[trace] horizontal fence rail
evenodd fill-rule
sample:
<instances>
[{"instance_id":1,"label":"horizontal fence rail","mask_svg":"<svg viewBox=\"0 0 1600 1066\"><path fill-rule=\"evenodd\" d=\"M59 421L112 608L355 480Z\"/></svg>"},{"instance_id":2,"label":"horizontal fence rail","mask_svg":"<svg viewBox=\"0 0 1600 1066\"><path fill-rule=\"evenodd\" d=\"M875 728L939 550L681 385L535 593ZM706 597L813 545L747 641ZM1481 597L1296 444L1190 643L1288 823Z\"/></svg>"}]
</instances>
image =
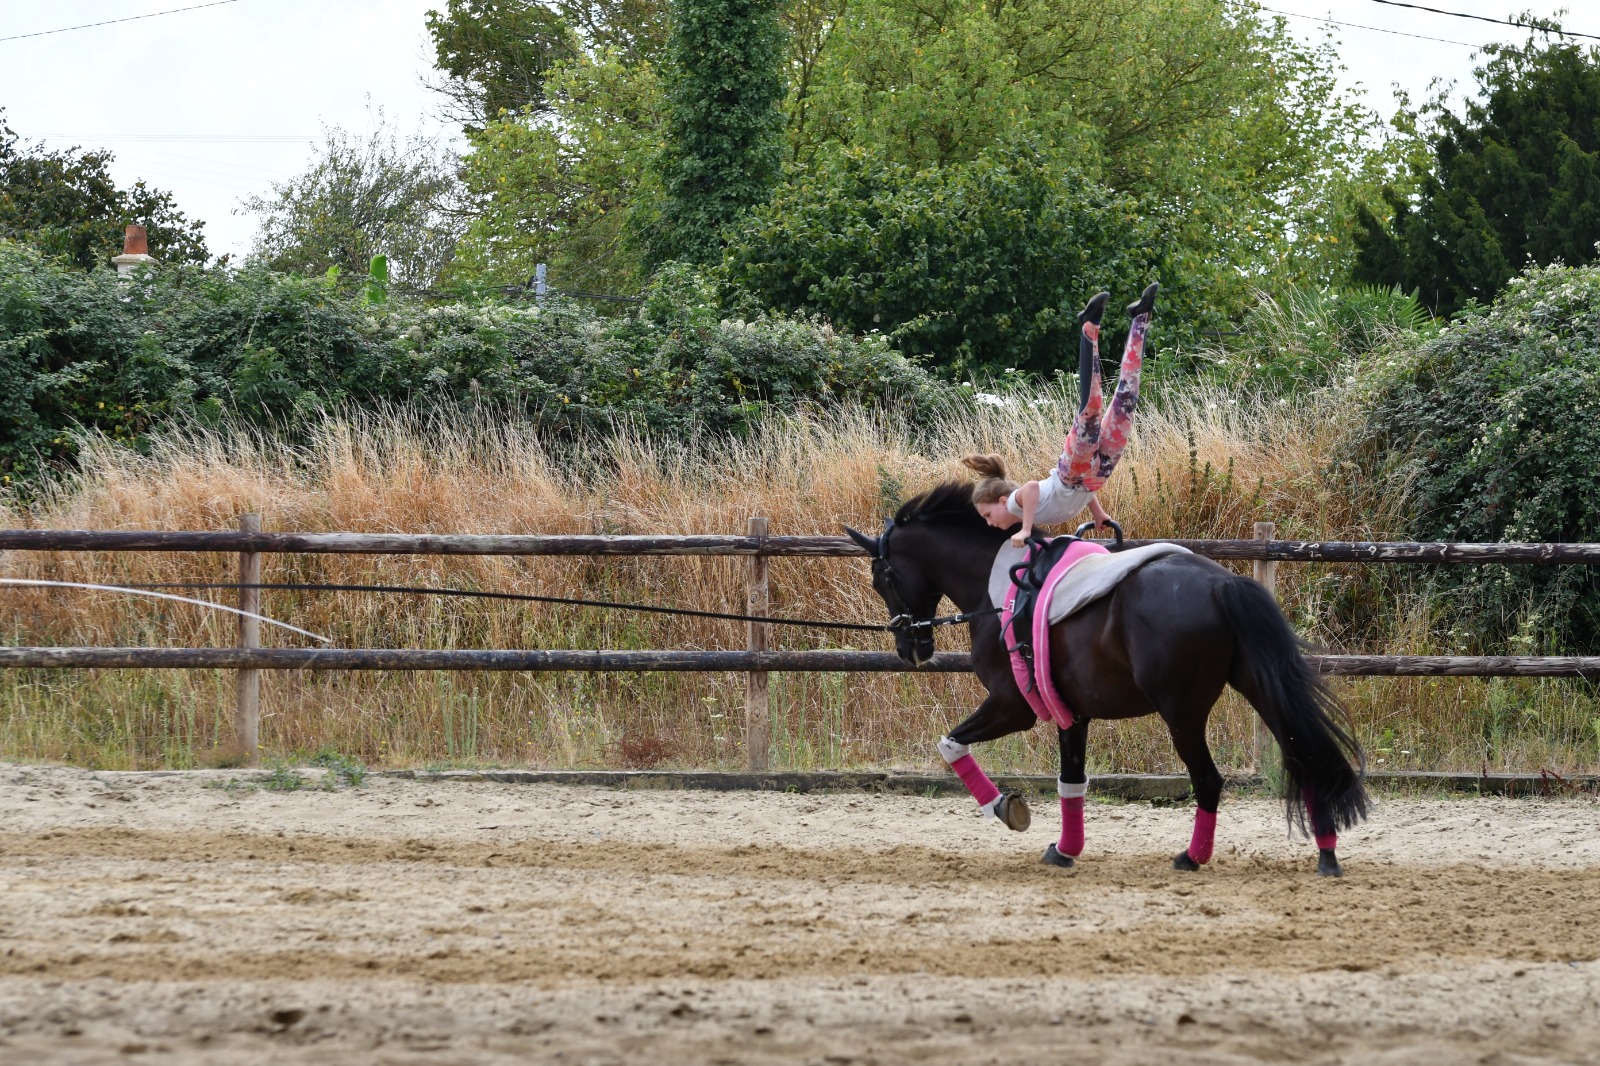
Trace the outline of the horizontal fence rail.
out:
<instances>
[{"instance_id":1,"label":"horizontal fence rail","mask_svg":"<svg viewBox=\"0 0 1600 1066\"><path fill-rule=\"evenodd\" d=\"M330 670L405 670L639 672L744 672L748 671L909 672L915 670L890 652L832 651L766 651L570 650L202 648L174 649L80 647L0 647L0 667L161 668L242 668ZM965 672L971 669L968 655L959 653L939 655L920 669L925 672Z\"/></svg>"},{"instance_id":2,"label":"horizontal fence rail","mask_svg":"<svg viewBox=\"0 0 1600 1066\"><path fill-rule=\"evenodd\" d=\"M888 652L844 650L772 650L771 623L750 621L747 650L409 649L260 648L258 630L241 622L238 648L0 647L0 668L229 669L237 672L236 732L252 761L257 761L258 670L408 671L746 672L748 679L746 721L751 769L766 769L767 706L766 677L770 672L959 673L972 669L965 653L941 653L918 669ZM726 556L748 558L748 613L768 615L767 558L861 557L866 553L849 538L830 536L769 536L765 519L752 518L746 535L520 535L261 532L258 515L243 515L239 531L125 531L0 529L0 551L237 553L241 609L258 610L260 565L264 554L452 555L459 556ZM1278 562L1435 564L1600 564L1600 544L1458 543L1401 543L1273 540L1273 523L1257 523L1255 540L1166 540L1214 560L1253 561L1255 579L1274 590ZM1307 659L1321 675L1415 677L1476 676L1574 677L1600 681L1600 657L1309 655ZM1257 724L1257 749L1268 741ZM1128 547L1163 542L1128 540Z\"/></svg>"},{"instance_id":3,"label":"horizontal fence rail","mask_svg":"<svg viewBox=\"0 0 1600 1066\"><path fill-rule=\"evenodd\" d=\"M847 537L704 535L663 536L292 533L44 530L0 530L0 550L37 551L149 551L284 554L386 554L560 556L665 555L807 557L863 556L864 551ZM1443 564L1519 563L1540 564L1600 564L1600 544L1294 541L1274 540L1129 539L1128 547L1170 542L1215 560Z\"/></svg>"},{"instance_id":4,"label":"horizontal fence rail","mask_svg":"<svg viewBox=\"0 0 1600 1066\"><path fill-rule=\"evenodd\" d=\"M838 650L759 651L558 650L211 648L165 649L133 647L0 647L0 668L253 669L351 671L412 670L554 672L852 672L959 673L972 669L966 653L941 653L920 667L910 666L893 653ZM1600 678L1600 656L1438 656L1306 655L1306 659L1318 672L1328 676L1508 676Z\"/></svg>"}]
</instances>

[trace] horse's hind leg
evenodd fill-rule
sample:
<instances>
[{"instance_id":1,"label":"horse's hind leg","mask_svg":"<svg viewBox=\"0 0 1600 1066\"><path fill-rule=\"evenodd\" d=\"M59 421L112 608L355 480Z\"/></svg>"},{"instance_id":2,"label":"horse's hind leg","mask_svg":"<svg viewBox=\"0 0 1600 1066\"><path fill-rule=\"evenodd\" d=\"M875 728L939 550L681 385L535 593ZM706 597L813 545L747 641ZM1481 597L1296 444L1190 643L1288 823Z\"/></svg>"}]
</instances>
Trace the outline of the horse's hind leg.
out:
<instances>
[{"instance_id":1,"label":"horse's hind leg","mask_svg":"<svg viewBox=\"0 0 1600 1066\"><path fill-rule=\"evenodd\" d=\"M1019 793L1002 793L980 768L970 752L970 744L994 739L1029 728L1038 720L1029 706L992 695L985 699L978 709L938 743L939 752L979 805L985 816L996 818L1013 831L1025 831L1031 823L1031 813L1024 797Z\"/></svg>"},{"instance_id":2,"label":"horse's hind leg","mask_svg":"<svg viewBox=\"0 0 1600 1066\"><path fill-rule=\"evenodd\" d=\"M1337 832L1324 812L1320 815L1314 800L1314 790L1307 785L1302 791L1307 813L1316 844L1319 850L1319 858L1317 871L1320 876L1342 877L1343 871L1336 854L1337 842Z\"/></svg>"},{"instance_id":3,"label":"horse's hind leg","mask_svg":"<svg viewBox=\"0 0 1600 1066\"><path fill-rule=\"evenodd\" d=\"M1087 790L1086 757L1087 719L1080 719L1069 729L1057 729L1061 758L1061 771L1058 783L1062 823L1060 836L1057 842L1048 846L1041 861L1046 864L1064 868L1071 868L1083 850L1085 799Z\"/></svg>"},{"instance_id":4,"label":"horse's hind leg","mask_svg":"<svg viewBox=\"0 0 1600 1066\"><path fill-rule=\"evenodd\" d=\"M1190 845L1176 856L1173 863L1176 870L1196 871L1212 857L1217 816L1223 780L1214 762L1205 738L1206 710L1200 710L1183 716L1175 721L1169 718L1168 725L1176 750L1189 772L1197 804Z\"/></svg>"}]
</instances>

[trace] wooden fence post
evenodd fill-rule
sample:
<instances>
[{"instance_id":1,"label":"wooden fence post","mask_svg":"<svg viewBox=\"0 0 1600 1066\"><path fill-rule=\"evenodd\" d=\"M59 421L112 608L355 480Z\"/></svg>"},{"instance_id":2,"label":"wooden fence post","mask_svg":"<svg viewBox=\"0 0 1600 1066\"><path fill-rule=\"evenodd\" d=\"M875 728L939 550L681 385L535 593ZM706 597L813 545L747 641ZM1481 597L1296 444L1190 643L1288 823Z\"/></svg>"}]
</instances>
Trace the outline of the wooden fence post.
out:
<instances>
[{"instance_id":1,"label":"wooden fence post","mask_svg":"<svg viewBox=\"0 0 1600 1066\"><path fill-rule=\"evenodd\" d=\"M1258 714L1254 719L1253 770L1260 775L1264 772L1263 759L1264 752L1270 759L1272 737ZM1253 579L1266 587L1276 600L1276 579L1277 561L1257 559L1253 563ZM1254 539L1259 542L1268 542L1274 539L1275 522L1255 522L1254 527Z\"/></svg>"},{"instance_id":2,"label":"wooden fence post","mask_svg":"<svg viewBox=\"0 0 1600 1066\"><path fill-rule=\"evenodd\" d=\"M256 767L260 765L259 724L260 699L259 695L260 673L259 669L241 669L236 672L235 732L247 765ZM239 581L241 585L258 585L261 581L261 554L254 552L240 552L239 557ZM240 616L238 621L239 645L245 648L258 648L260 644L260 623L257 618ZM238 609L255 614L260 614L260 588L239 588ZM261 516L257 512L239 515L239 531L245 533L261 532Z\"/></svg>"},{"instance_id":3,"label":"wooden fence post","mask_svg":"<svg viewBox=\"0 0 1600 1066\"><path fill-rule=\"evenodd\" d=\"M745 726L747 769L752 772L766 772L769 768L770 723L768 675L766 671L752 671L747 674ZM765 616L769 613L769 558L760 551L749 557L748 571L747 614ZM770 623L750 621L747 625L749 652L764 652L770 650ZM748 521L748 536L764 543L768 534L768 520L763 517L751 517Z\"/></svg>"}]
</instances>

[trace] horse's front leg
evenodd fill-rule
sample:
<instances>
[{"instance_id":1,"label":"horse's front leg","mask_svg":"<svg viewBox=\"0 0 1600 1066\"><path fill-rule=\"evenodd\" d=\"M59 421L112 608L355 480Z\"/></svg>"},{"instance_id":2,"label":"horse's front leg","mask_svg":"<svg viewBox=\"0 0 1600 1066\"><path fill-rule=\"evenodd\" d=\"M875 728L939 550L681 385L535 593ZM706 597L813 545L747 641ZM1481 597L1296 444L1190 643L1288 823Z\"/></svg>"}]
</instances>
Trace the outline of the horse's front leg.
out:
<instances>
[{"instance_id":1,"label":"horse's front leg","mask_svg":"<svg viewBox=\"0 0 1600 1066\"><path fill-rule=\"evenodd\" d=\"M1020 695L990 694L979 708L938 743L939 752L979 805L985 816L996 818L1012 830L1025 831L1031 823L1031 813L1021 793L1002 793L980 768L970 752L970 744L991 740L1030 728L1038 719Z\"/></svg>"},{"instance_id":2,"label":"horse's front leg","mask_svg":"<svg viewBox=\"0 0 1600 1066\"><path fill-rule=\"evenodd\" d=\"M1058 729L1061 765L1058 787L1061 810L1061 833L1057 842L1047 846L1041 861L1046 864L1063 868L1072 868L1084 845L1084 815L1088 783L1086 769L1086 741L1088 720L1079 718L1070 729Z\"/></svg>"}]
</instances>

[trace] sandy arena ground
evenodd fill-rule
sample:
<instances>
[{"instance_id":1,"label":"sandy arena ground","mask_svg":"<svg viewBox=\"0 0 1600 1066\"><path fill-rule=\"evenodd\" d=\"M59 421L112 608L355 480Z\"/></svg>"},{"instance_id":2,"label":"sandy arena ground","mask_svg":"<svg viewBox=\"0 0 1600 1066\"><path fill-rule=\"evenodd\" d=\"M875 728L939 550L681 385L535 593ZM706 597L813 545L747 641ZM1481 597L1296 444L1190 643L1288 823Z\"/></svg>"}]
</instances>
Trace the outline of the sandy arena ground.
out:
<instances>
[{"instance_id":1,"label":"sandy arena ground","mask_svg":"<svg viewBox=\"0 0 1600 1066\"><path fill-rule=\"evenodd\" d=\"M1343 840L1344 880L1316 879L1311 846L1287 841L1280 807L1262 800L1225 800L1216 862L1198 876L1173 873L1168 860L1187 840L1190 810L1093 803L1085 862L1070 873L1036 863L1057 824L1054 810L1037 803L1033 831L1021 836L977 819L969 802L894 796L677 793L373 779L356 791L286 793L217 789L230 773L148 775L0 766L0 1060L9 1063L882 1063L1181 1062L1432 1063L1600 1062L1600 805L1593 801L1380 799L1371 823Z\"/></svg>"}]
</instances>

